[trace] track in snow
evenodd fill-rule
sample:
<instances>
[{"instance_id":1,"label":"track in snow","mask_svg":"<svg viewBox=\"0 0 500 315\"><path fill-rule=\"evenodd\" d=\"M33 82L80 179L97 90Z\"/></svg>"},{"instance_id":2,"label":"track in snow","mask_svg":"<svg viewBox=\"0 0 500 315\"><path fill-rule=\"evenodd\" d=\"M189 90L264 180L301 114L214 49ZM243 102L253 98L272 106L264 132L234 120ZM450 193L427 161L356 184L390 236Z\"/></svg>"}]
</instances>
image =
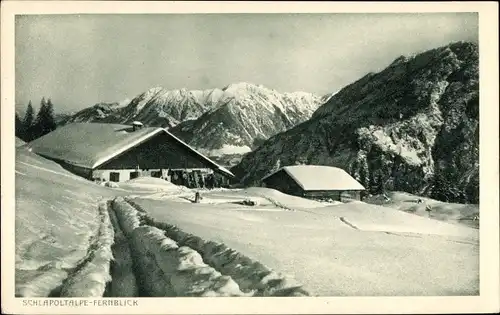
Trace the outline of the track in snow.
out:
<instances>
[{"instance_id":1,"label":"track in snow","mask_svg":"<svg viewBox=\"0 0 500 315\"><path fill-rule=\"evenodd\" d=\"M110 217L115 227L115 242L121 237L120 244L115 243L114 248L123 248L115 254L121 257L111 268L113 279L110 285L109 296L117 296L136 293L140 296L309 296L308 292L292 278L278 273L232 249L228 248L224 244L207 241L193 235L185 233L176 227L163 222L157 222L148 216L139 206L128 200L117 198L110 203ZM133 270L136 281L130 277L124 280L123 271L118 271L121 265L126 270ZM126 264L127 250L124 241L126 239L129 245L129 262ZM135 286L136 287L127 291L123 288Z\"/></svg>"},{"instance_id":2,"label":"track in snow","mask_svg":"<svg viewBox=\"0 0 500 315\"><path fill-rule=\"evenodd\" d=\"M340 217L340 219L339 217L340 221L352 228L358 230L359 230L359 228L345 219L344 217Z\"/></svg>"}]
</instances>

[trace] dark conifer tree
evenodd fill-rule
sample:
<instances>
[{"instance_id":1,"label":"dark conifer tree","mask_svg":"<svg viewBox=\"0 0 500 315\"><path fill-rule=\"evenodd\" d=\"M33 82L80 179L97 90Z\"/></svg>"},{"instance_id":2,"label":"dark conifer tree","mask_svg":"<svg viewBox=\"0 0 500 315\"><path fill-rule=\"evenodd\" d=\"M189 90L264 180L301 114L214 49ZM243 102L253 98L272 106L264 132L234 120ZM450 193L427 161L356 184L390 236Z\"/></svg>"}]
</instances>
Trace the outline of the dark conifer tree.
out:
<instances>
[{"instance_id":1,"label":"dark conifer tree","mask_svg":"<svg viewBox=\"0 0 500 315\"><path fill-rule=\"evenodd\" d=\"M46 112L45 131L46 131L44 134L48 133L56 129L57 125L55 120L54 107L52 103L50 97L47 101L46 108Z\"/></svg>"},{"instance_id":2,"label":"dark conifer tree","mask_svg":"<svg viewBox=\"0 0 500 315\"><path fill-rule=\"evenodd\" d=\"M44 113L46 109L46 101L44 97L43 97L40 103L40 107L37 115L36 116L33 126L32 139L36 139L40 137L42 132L42 128L44 119Z\"/></svg>"},{"instance_id":3,"label":"dark conifer tree","mask_svg":"<svg viewBox=\"0 0 500 315\"><path fill-rule=\"evenodd\" d=\"M24 118L22 122L22 126L21 131L20 138L25 141L30 141L34 138L33 137L34 112L32 104L30 99L28 104L26 112Z\"/></svg>"},{"instance_id":4,"label":"dark conifer tree","mask_svg":"<svg viewBox=\"0 0 500 315\"><path fill-rule=\"evenodd\" d=\"M17 112L15 114L15 136L22 139L23 137L23 123L19 116Z\"/></svg>"},{"instance_id":5,"label":"dark conifer tree","mask_svg":"<svg viewBox=\"0 0 500 315\"><path fill-rule=\"evenodd\" d=\"M27 108L25 116L21 124L19 124L19 129L17 126L19 118L16 115L16 135L23 140L28 142L40 137L56 129L56 123L54 113L54 107L51 100L49 99L46 101L44 97L43 97L40 104L40 108L35 118L33 107L30 100Z\"/></svg>"},{"instance_id":6,"label":"dark conifer tree","mask_svg":"<svg viewBox=\"0 0 500 315\"><path fill-rule=\"evenodd\" d=\"M36 139L56 129L56 124L54 116L54 111L53 104L49 98L46 102L44 97L42 98L40 110L39 111L35 123L35 130L34 135Z\"/></svg>"}]
</instances>

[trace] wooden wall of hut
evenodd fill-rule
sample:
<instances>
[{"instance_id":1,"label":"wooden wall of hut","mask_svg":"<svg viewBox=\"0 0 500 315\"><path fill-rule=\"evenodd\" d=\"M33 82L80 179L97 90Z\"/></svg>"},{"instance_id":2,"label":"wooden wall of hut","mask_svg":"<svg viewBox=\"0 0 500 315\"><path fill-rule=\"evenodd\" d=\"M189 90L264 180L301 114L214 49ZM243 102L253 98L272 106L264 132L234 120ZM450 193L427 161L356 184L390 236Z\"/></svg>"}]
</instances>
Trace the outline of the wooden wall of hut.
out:
<instances>
[{"instance_id":1,"label":"wooden wall of hut","mask_svg":"<svg viewBox=\"0 0 500 315\"><path fill-rule=\"evenodd\" d=\"M303 196L304 190L283 170L282 170L270 176L263 180L265 187L275 189L287 194L298 196Z\"/></svg>"},{"instance_id":2,"label":"wooden wall of hut","mask_svg":"<svg viewBox=\"0 0 500 315\"><path fill-rule=\"evenodd\" d=\"M137 168L142 170L155 169L182 169L205 168L213 168L214 166L187 148L171 138L169 135L162 133L155 136L147 141L116 157L98 167L100 169L132 169Z\"/></svg>"}]
</instances>

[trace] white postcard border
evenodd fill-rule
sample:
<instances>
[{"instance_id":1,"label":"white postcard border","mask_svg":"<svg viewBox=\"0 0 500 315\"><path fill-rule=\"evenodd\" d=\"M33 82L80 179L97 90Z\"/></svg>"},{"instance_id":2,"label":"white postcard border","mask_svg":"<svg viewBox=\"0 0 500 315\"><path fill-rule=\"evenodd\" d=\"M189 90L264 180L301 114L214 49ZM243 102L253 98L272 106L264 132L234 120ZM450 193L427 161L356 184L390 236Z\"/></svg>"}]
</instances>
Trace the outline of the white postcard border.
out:
<instances>
[{"instance_id":1,"label":"white postcard border","mask_svg":"<svg viewBox=\"0 0 500 315\"><path fill-rule=\"evenodd\" d=\"M184 314L297 314L340 313L344 314L363 313L470 313L499 311L499 203L498 106L498 3L494 2L350 2L274 2L201 2L91 1L2 1L1 14L1 160L2 236L2 311L6 313L27 314ZM300 298L156 298L108 299L137 301L137 306L93 306L95 299L73 299L89 301L92 305L85 307L59 306L23 306L27 300L47 301L53 299L36 299L14 298L15 229L14 200L14 102L15 93L14 24L14 14L98 14L177 13L329 13L334 12L382 13L401 12L479 12L480 90L480 206L481 210L480 225L480 296L474 297L322 297Z\"/></svg>"}]
</instances>

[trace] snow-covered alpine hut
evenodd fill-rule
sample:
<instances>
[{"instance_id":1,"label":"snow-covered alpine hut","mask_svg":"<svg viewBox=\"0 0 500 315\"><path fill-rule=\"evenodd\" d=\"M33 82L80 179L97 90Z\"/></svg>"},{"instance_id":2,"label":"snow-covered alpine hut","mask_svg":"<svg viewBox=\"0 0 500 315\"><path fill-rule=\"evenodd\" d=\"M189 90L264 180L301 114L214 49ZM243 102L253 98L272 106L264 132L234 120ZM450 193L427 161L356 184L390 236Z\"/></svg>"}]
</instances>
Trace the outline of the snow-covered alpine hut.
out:
<instances>
[{"instance_id":1,"label":"snow-covered alpine hut","mask_svg":"<svg viewBox=\"0 0 500 315\"><path fill-rule=\"evenodd\" d=\"M286 166L273 173L268 175L262 179L262 184L266 187L275 189L288 194L313 199L330 199L340 201L346 199L352 199L359 200L361 192L365 190L363 186L343 169L335 167L315 165L297 165L295 166Z\"/></svg>"},{"instance_id":2,"label":"snow-covered alpine hut","mask_svg":"<svg viewBox=\"0 0 500 315\"><path fill-rule=\"evenodd\" d=\"M89 180L112 181L117 182L129 180L141 176L149 176L165 178L170 180L188 174L194 173L222 178L228 182L234 176L230 171L214 162L191 147L165 129L157 127L145 127L135 121L133 125L128 125L97 123L74 123L63 126L29 143L32 152L57 162L70 171Z\"/></svg>"}]
</instances>

